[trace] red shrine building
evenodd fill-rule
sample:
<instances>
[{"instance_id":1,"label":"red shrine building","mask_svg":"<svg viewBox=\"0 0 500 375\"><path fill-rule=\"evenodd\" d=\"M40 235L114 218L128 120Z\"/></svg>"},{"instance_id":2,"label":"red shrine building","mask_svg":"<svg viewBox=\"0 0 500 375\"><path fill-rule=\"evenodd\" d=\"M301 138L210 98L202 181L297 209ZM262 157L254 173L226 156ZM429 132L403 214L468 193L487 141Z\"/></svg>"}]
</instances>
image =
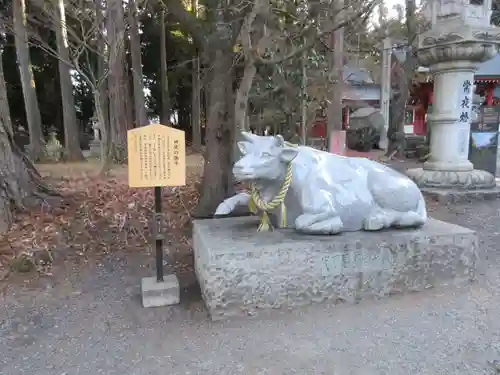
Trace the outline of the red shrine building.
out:
<instances>
[{"instance_id":1,"label":"red shrine building","mask_svg":"<svg viewBox=\"0 0 500 375\"><path fill-rule=\"evenodd\" d=\"M372 80L369 72L363 69L350 67L345 66L342 73L343 79L343 111L342 113L343 127L347 129L349 122L349 114L354 110L364 107L371 107L380 108L380 85ZM309 132L309 137L314 138L324 138L326 134L326 125L327 121L326 112L326 108L322 108L316 114L316 119Z\"/></svg>"},{"instance_id":2,"label":"red shrine building","mask_svg":"<svg viewBox=\"0 0 500 375\"><path fill-rule=\"evenodd\" d=\"M405 119L405 125L411 125L413 128L413 134L420 135L427 135L427 114L432 110L433 94L433 81L419 82L414 84L411 90L411 101L407 107ZM481 64L475 74L474 82L475 86L475 95L481 98L478 104L490 107L500 104L500 54L492 59Z\"/></svg>"},{"instance_id":3,"label":"red shrine building","mask_svg":"<svg viewBox=\"0 0 500 375\"><path fill-rule=\"evenodd\" d=\"M366 71L360 69L344 67L343 77L344 81L343 107L343 128L349 128L349 113L361 107L371 107L380 108L380 85L374 82ZM418 77L410 90L410 99L406 108L405 119L405 132L409 134L422 135L427 135L427 115L432 110L433 92L433 83L428 73L418 73ZM481 97L481 104L487 106L500 105L500 54L494 58L481 64L475 75L475 94ZM315 123L311 127L308 137L317 138L323 138L326 134L326 114L322 111L317 114ZM402 63L405 58L405 51L396 49L392 52L393 63Z\"/></svg>"}]
</instances>

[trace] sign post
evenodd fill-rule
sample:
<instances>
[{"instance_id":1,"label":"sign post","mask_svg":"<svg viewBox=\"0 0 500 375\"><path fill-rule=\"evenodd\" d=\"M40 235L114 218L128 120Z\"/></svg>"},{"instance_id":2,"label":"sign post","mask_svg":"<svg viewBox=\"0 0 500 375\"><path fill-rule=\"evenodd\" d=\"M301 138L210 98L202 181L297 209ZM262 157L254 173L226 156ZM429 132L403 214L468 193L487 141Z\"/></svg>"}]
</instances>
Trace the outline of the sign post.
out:
<instances>
[{"instance_id":1,"label":"sign post","mask_svg":"<svg viewBox=\"0 0 500 375\"><path fill-rule=\"evenodd\" d=\"M162 236L163 228L162 197L162 187L154 187L155 207L155 217L153 230L155 230L156 260L156 264L157 282L164 282L163 273L163 234Z\"/></svg>"},{"instance_id":2,"label":"sign post","mask_svg":"<svg viewBox=\"0 0 500 375\"><path fill-rule=\"evenodd\" d=\"M163 306L179 303L179 284L176 275L164 276L163 267L163 243L165 231L165 220L162 210L162 186L185 186L186 175L185 158L185 135L183 131L170 127L158 124L153 124L128 131L128 140L129 186L135 188L154 188L154 198L155 204L153 218L151 226L152 238L155 243L156 263L156 278L142 278L142 299L144 307Z\"/></svg>"}]
</instances>

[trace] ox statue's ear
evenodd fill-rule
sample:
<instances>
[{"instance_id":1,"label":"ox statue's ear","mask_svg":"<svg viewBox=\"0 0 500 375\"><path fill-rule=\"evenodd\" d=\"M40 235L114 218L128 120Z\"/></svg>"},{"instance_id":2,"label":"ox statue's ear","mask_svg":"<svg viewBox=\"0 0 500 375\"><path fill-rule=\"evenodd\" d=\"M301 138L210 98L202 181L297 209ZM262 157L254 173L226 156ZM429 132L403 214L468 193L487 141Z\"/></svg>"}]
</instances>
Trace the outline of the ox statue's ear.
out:
<instances>
[{"instance_id":1,"label":"ox statue's ear","mask_svg":"<svg viewBox=\"0 0 500 375\"><path fill-rule=\"evenodd\" d=\"M292 161L298 154L299 151L298 148L292 147L286 147L285 149L284 147L281 153L281 160L284 162L288 163Z\"/></svg>"},{"instance_id":2,"label":"ox statue's ear","mask_svg":"<svg viewBox=\"0 0 500 375\"><path fill-rule=\"evenodd\" d=\"M244 141L239 141L237 143L239 150L243 155L247 155L248 153L248 142Z\"/></svg>"},{"instance_id":3,"label":"ox statue's ear","mask_svg":"<svg viewBox=\"0 0 500 375\"><path fill-rule=\"evenodd\" d=\"M283 147L285 142L284 143L284 138L280 135L276 135L275 138L275 146L279 147Z\"/></svg>"},{"instance_id":4,"label":"ox statue's ear","mask_svg":"<svg viewBox=\"0 0 500 375\"><path fill-rule=\"evenodd\" d=\"M251 142L254 140L254 135L251 133L244 131L243 132L242 130L241 135L244 141Z\"/></svg>"}]
</instances>

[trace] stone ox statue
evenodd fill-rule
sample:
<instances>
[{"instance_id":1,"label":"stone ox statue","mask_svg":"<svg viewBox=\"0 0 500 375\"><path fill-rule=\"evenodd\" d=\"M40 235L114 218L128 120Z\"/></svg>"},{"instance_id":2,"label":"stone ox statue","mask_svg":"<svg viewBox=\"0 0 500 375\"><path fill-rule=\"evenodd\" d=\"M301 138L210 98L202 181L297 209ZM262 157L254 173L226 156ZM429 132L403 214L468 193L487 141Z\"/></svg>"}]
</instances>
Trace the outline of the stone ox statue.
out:
<instances>
[{"instance_id":1,"label":"stone ox statue","mask_svg":"<svg viewBox=\"0 0 500 375\"><path fill-rule=\"evenodd\" d=\"M424 197L415 183L405 176L386 166L365 158L345 157L307 147L292 145L285 142L281 136L260 136L244 132L242 141L237 144L243 156L233 167L233 174L239 182L252 182L252 194L242 192L227 199L218 206L215 216L228 214L240 205L253 205L269 213L273 222L279 227L291 227L300 232L314 234L334 234L342 232L363 230L374 231L391 227L415 227L423 225L427 219Z\"/></svg>"},{"instance_id":2,"label":"stone ox statue","mask_svg":"<svg viewBox=\"0 0 500 375\"><path fill-rule=\"evenodd\" d=\"M390 227L414 227L423 225L427 219L426 206L421 191L410 179L388 167L366 158L345 157L317 150L309 147L292 145L285 142L281 136L261 136L243 132L243 140L237 144L243 156L233 167L233 174L239 182L252 182L252 193L243 192L227 199L218 206L215 215L229 214L236 206L249 204L268 212L278 227L291 227L300 232L312 234L335 234L345 231L356 231L361 230L374 231ZM281 199L276 199L281 194Z\"/></svg>"}]
</instances>

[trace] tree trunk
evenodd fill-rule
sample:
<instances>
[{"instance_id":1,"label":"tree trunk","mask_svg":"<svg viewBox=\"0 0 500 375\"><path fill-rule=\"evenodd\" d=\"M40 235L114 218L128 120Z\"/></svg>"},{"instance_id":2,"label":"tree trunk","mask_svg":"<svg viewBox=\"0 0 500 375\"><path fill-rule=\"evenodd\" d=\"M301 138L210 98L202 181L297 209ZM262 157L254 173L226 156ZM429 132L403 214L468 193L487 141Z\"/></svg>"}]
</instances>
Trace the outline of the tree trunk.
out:
<instances>
[{"instance_id":1,"label":"tree trunk","mask_svg":"<svg viewBox=\"0 0 500 375\"><path fill-rule=\"evenodd\" d=\"M64 0L59 0L57 13L59 21L56 27L55 34L56 32L57 49L59 56L58 62L60 81L62 107L63 111L63 117L65 141L65 159L68 161L78 161L84 159L80 148L79 131L76 119L76 111L73 91L73 87L70 74L70 66L65 63L70 61L68 49L68 39L66 25L66 18L64 4Z\"/></svg>"},{"instance_id":2,"label":"tree trunk","mask_svg":"<svg viewBox=\"0 0 500 375\"><path fill-rule=\"evenodd\" d=\"M307 58L306 51L304 51L301 56L301 115L300 138L300 142L303 146L307 144L307 102L307 67L306 69Z\"/></svg>"},{"instance_id":3,"label":"tree trunk","mask_svg":"<svg viewBox=\"0 0 500 375\"><path fill-rule=\"evenodd\" d=\"M166 47L166 32L165 15L165 11L161 11L160 28L160 57L161 61L160 65L161 87L161 109L160 120L162 124L167 125L170 123L170 118L171 106L169 93L168 80L167 58Z\"/></svg>"},{"instance_id":4,"label":"tree trunk","mask_svg":"<svg viewBox=\"0 0 500 375\"><path fill-rule=\"evenodd\" d=\"M120 164L126 162L127 154L127 138L128 122L125 105L125 100L127 91L125 86L124 67L125 58L124 49L124 35L125 31L123 5L121 0L112 0L108 2L108 18L107 16L108 28L109 46L110 50L108 86L110 114L110 135L111 146L106 156L107 164L111 161Z\"/></svg>"},{"instance_id":5,"label":"tree trunk","mask_svg":"<svg viewBox=\"0 0 500 375\"><path fill-rule=\"evenodd\" d=\"M138 21L138 12L136 0L129 0L129 12L128 14L130 30L130 45L132 66L133 84L134 105L136 126L140 126L148 124L148 120L146 110L144 93L142 64L141 57L141 48Z\"/></svg>"},{"instance_id":6,"label":"tree trunk","mask_svg":"<svg viewBox=\"0 0 500 375\"><path fill-rule=\"evenodd\" d=\"M133 84L132 69L129 69L129 62L125 60L124 68L125 74L123 80L122 87L123 85L123 90L124 106L126 111L127 127L128 130L141 126L138 123L135 127L135 113L133 91Z\"/></svg>"},{"instance_id":7,"label":"tree trunk","mask_svg":"<svg viewBox=\"0 0 500 375\"><path fill-rule=\"evenodd\" d=\"M192 84L192 101L191 116L192 138L193 147L198 150L201 149L202 142L201 135L201 102L200 98L201 94L200 75L200 60L198 54L193 61Z\"/></svg>"},{"instance_id":8,"label":"tree trunk","mask_svg":"<svg viewBox=\"0 0 500 375\"><path fill-rule=\"evenodd\" d=\"M96 108L94 116L97 117L100 128L101 157L104 162L106 156L109 152L109 146L111 143L107 141L110 137L109 105L108 88L108 80L106 76L106 62L105 60L107 45L104 39L104 32L105 27L102 6L99 0L96 3L96 24L99 29L97 43L99 51L103 51L103 54L97 55L97 77L100 81L96 89L98 92L96 96L94 93L94 99L100 99L94 104ZM98 104L102 115L100 117L97 108Z\"/></svg>"},{"instance_id":9,"label":"tree trunk","mask_svg":"<svg viewBox=\"0 0 500 375\"><path fill-rule=\"evenodd\" d=\"M10 110L8 102L6 82L5 81L3 66L3 49L0 53L0 120L2 124L4 124L6 131L13 137L13 129L10 114Z\"/></svg>"},{"instance_id":10,"label":"tree trunk","mask_svg":"<svg viewBox=\"0 0 500 375\"><path fill-rule=\"evenodd\" d=\"M327 144L326 146L329 151L332 144L331 140L332 132L333 131L342 129L342 122L343 100L342 102L343 90L344 44L344 28L339 28L332 32L332 39L333 53L330 53L330 66L332 69L332 76L334 81L332 85L330 100L328 105L327 124L327 132L326 136ZM334 1L332 10L333 14L330 15L331 23L331 27L341 22L342 22L342 10L344 6L344 0L339 1Z\"/></svg>"},{"instance_id":11,"label":"tree trunk","mask_svg":"<svg viewBox=\"0 0 500 375\"><path fill-rule=\"evenodd\" d=\"M200 217L212 217L218 204L234 193L234 187L231 183L231 156L234 124L231 117L234 106L232 98L228 93L232 93L232 53L230 48L224 49L219 47L215 54L214 68L210 86L210 101L208 119L206 127L206 146L204 170L202 179L200 199L195 216Z\"/></svg>"},{"instance_id":12,"label":"tree trunk","mask_svg":"<svg viewBox=\"0 0 500 375\"><path fill-rule=\"evenodd\" d=\"M109 119L106 119L107 112L105 110L102 105L103 101L101 90L97 89L93 89L94 107L94 114L96 117L99 124L105 124L107 121L109 124ZM109 137L109 133L105 132L101 132L101 150L111 150L111 138ZM100 172L105 172L107 166L103 165L103 170ZM105 130L109 131L109 127Z\"/></svg>"},{"instance_id":13,"label":"tree trunk","mask_svg":"<svg viewBox=\"0 0 500 375\"><path fill-rule=\"evenodd\" d=\"M400 74L398 81L398 93L394 95L391 101L389 122L388 133L387 131L388 145L386 155L391 156L403 157L404 155L405 142L404 127L406 104L409 97L409 89L406 76L404 74Z\"/></svg>"},{"instance_id":14,"label":"tree trunk","mask_svg":"<svg viewBox=\"0 0 500 375\"><path fill-rule=\"evenodd\" d=\"M235 127L235 132L247 131L246 126L246 119L248 110L248 98L256 72L256 67L254 61L251 60L246 63L244 70L244 73L236 93L235 106L234 104Z\"/></svg>"},{"instance_id":15,"label":"tree trunk","mask_svg":"<svg viewBox=\"0 0 500 375\"><path fill-rule=\"evenodd\" d=\"M196 150L200 150L202 142L201 137L201 107L200 96L201 92L200 81L200 60L198 50L192 64L193 69L192 74L192 99L191 118L192 138L192 142L193 146ZM198 2L197 0L192 0L192 7L194 15L197 16Z\"/></svg>"},{"instance_id":16,"label":"tree trunk","mask_svg":"<svg viewBox=\"0 0 500 375\"><path fill-rule=\"evenodd\" d=\"M42 158L45 153L44 142L42 130L41 117L37 100L35 84L33 73L30 62L28 39L26 27L25 0L12 1L13 11L13 17L16 51L18 60L20 75L24 98L26 115L29 130L30 140L30 155L32 160L36 161Z\"/></svg>"},{"instance_id":17,"label":"tree trunk","mask_svg":"<svg viewBox=\"0 0 500 375\"><path fill-rule=\"evenodd\" d=\"M400 157L404 156L405 141L404 128L404 120L407 102L409 98L409 91L411 87L413 77L417 62L413 52L413 44L415 43L417 35L416 12L416 7L415 0L406 0L406 23L408 42L409 46L404 63L398 68L396 84L397 90L393 90L396 94L391 101L388 134L388 146L386 154L389 156L394 154Z\"/></svg>"},{"instance_id":18,"label":"tree trunk","mask_svg":"<svg viewBox=\"0 0 500 375\"><path fill-rule=\"evenodd\" d=\"M14 209L23 209L32 207L43 202L51 195L56 195L53 191L44 184L42 179L34 165L15 143L12 136L9 132L4 124L0 122L0 234L7 232L12 224Z\"/></svg>"}]
</instances>

